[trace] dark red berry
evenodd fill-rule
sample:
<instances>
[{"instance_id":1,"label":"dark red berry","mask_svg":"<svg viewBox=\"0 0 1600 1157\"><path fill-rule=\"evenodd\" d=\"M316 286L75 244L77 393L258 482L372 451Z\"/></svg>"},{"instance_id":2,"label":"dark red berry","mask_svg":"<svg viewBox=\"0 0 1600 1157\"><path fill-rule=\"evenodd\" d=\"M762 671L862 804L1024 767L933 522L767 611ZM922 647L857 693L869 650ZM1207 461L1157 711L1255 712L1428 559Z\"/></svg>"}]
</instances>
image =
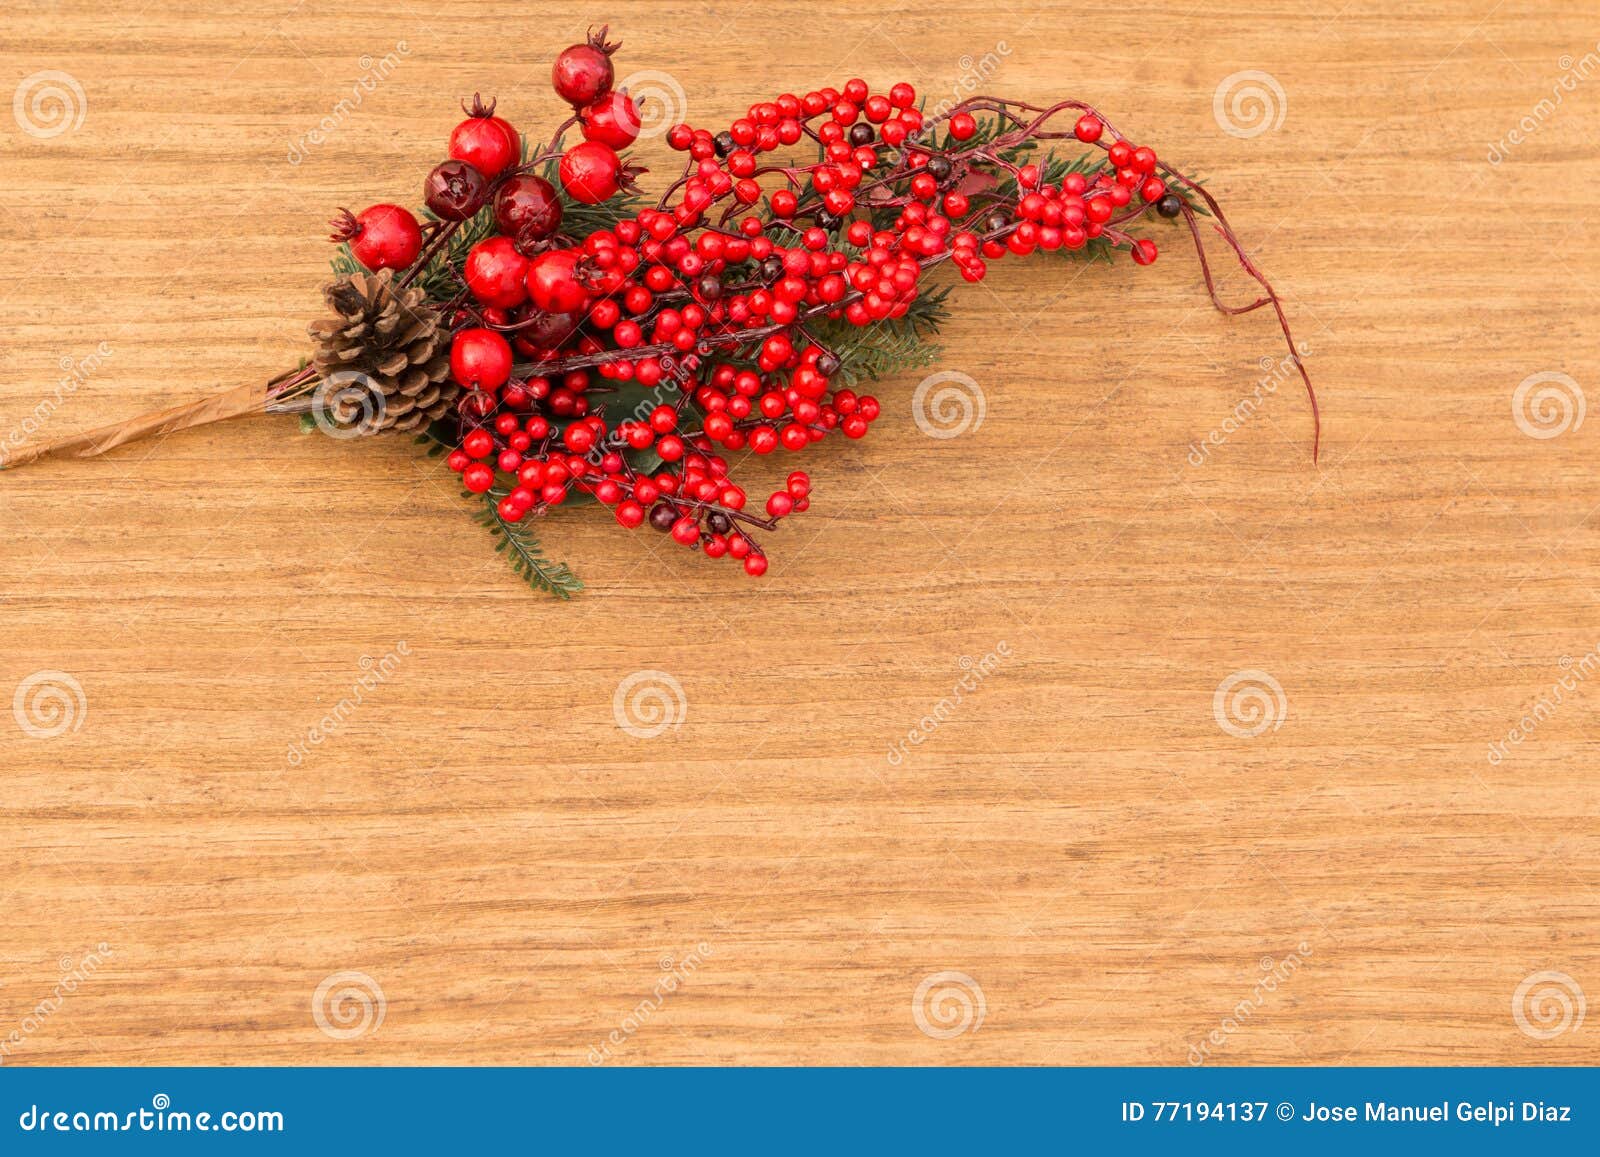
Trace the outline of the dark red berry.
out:
<instances>
[{"instance_id":1,"label":"dark red berry","mask_svg":"<svg viewBox=\"0 0 1600 1157\"><path fill-rule=\"evenodd\" d=\"M562 204L554 186L542 178L528 173L510 177L502 186L495 197L495 215L499 231L524 243L541 240L556 231L562 220Z\"/></svg>"},{"instance_id":2,"label":"dark red berry","mask_svg":"<svg viewBox=\"0 0 1600 1157\"><path fill-rule=\"evenodd\" d=\"M441 219L448 221L464 220L473 216L482 208L487 195L487 182L481 172L471 164L460 160L447 160L434 167L425 182L424 198L429 210Z\"/></svg>"},{"instance_id":3,"label":"dark red berry","mask_svg":"<svg viewBox=\"0 0 1600 1157\"><path fill-rule=\"evenodd\" d=\"M564 50L557 56L552 69L552 83L557 93L570 104L580 108L589 105L610 90L615 75L610 56L621 45L608 43L605 38L607 29L603 26L598 34L590 33L586 43L572 46Z\"/></svg>"}]
</instances>

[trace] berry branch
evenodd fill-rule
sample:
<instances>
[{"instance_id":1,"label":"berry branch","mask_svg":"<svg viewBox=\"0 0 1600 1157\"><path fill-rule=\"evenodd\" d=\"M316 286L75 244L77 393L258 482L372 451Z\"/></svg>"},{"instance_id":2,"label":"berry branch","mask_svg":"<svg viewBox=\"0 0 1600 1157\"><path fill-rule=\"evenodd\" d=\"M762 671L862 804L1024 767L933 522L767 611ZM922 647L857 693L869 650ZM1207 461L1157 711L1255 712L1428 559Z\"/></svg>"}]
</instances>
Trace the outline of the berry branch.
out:
<instances>
[{"instance_id":1,"label":"berry branch","mask_svg":"<svg viewBox=\"0 0 1600 1157\"><path fill-rule=\"evenodd\" d=\"M530 584L566 598L582 586L568 569L543 557L527 521L561 505L597 500L625 529L648 525L713 558L732 556L753 576L770 565L751 530L772 531L811 503L811 477L798 469L753 512L731 470L737 455L800 451L837 433L861 439L882 411L877 399L852 387L930 361L954 279L982 281L994 261L1041 252L1150 266L1159 255L1146 227L1180 220L1196 249L1206 292L1216 309L1233 317L1271 306L1311 404L1313 460L1320 449L1320 414L1282 302L1202 182L1127 137L1093 106L1074 99L1044 105L981 94L925 116L909 83L874 92L864 80L771 97L718 130L678 123L666 135L685 163L650 206L634 193L642 171L623 157L643 127L632 97L614 88L613 44L603 28L556 56L551 83L573 111L538 149L476 94L423 185L424 219L390 202L333 219L337 281L325 291L334 316L313 324L318 353L310 365L271 381L257 409L321 413L326 387L355 373L369 386L374 428L422 431L488 509L481 517ZM1261 292L1245 305L1223 302L1199 218L1205 217ZM344 397L335 420L363 410ZM232 414L183 414L180 425Z\"/></svg>"}]
</instances>

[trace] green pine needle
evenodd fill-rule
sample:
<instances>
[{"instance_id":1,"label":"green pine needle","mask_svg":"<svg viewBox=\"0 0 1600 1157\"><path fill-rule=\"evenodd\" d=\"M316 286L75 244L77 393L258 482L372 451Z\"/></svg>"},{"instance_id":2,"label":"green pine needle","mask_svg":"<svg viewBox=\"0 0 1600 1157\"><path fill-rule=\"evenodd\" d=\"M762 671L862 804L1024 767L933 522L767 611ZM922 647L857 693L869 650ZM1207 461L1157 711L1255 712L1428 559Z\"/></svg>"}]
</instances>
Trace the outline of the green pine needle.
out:
<instances>
[{"instance_id":1,"label":"green pine needle","mask_svg":"<svg viewBox=\"0 0 1600 1157\"><path fill-rule=\"evenodd\" d=\"M491 491L484 497L486 505L474 518L496 539L496 552L505 552L512 568L533 589L545 592L566 601L584 589L584 584L565 563L554 563L546 557L538 540L529 528L520 523L509 523L498 514L497 503L504 494Z\"/></svg>"}]
</instances>

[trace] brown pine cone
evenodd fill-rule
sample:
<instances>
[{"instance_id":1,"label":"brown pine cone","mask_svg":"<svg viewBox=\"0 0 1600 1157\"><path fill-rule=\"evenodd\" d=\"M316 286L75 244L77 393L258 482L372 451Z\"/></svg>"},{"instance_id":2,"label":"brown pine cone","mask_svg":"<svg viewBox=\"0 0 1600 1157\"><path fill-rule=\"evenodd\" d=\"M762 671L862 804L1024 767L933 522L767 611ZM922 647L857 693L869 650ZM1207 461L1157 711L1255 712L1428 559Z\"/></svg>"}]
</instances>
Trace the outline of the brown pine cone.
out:
<instances>
[{"instance_id":1,"label":"brown pine cone","mask_svg":"<svg viewBox=\"0 0 1600 1157\"><path fill-rule=\"evenodd\" d=\"M326 385L317 391L329 421L345 429L357 423L364 432L416 431L449 412L460 392L449 371L450 336L437 309L427 303L424 291L416 286L397 288L392 269L373 273L355 272L323 288L332 316L311 323L307 330L317 346L311 362Z\"/></svg>"}]
</instances>

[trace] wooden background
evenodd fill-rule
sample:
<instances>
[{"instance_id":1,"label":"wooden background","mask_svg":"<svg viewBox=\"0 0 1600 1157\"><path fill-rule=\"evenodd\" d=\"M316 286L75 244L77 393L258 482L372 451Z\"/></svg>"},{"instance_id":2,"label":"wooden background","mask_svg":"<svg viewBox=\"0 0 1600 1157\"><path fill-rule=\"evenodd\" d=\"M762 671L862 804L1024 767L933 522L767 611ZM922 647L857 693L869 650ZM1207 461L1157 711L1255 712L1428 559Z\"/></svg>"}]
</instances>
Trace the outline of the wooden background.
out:
<instances>
[{"instance_id":1,"label":"wooden background","mask_svg":"<svg viewBox=\"0 0 1600 1157\"><path fill-rule=\"evenodd\" d=\"M774 570L759 583L580 509L550 518L543 537L591 586L570 606L532 595L509 573L438 468L403 443L298 436L290 420L237 423L88 461L0 475L0 701L37 676L67 698L71 726L52 739L47 715L0 716L0 1059L5 1063L589 1063L609 1041L608 1063L1596 1063L1600 996L1600 793L1594 774L1600 420L1512 402L1531 374L1574 403L1595 379L1600 25L1580 0L1392 4L1284 0L1173 13L1171 4L720 5L358 2L71 2L15 8L0 39L0 97L51 69L81 86L63 132L2 117L0 430L66 433L275 371L300 356L328 258L323 223L334 207L413 196L473 89L535 131L562 115L546 81L552 53L606 18L624 42L618 72L669 72L699 123L724 123L755 98L850 77L913 81L936 102L985 69L989 91L1036 101L1077 94L1207 179L1288 301L1325 407L1323 459L1313 466L1305 400L1286 386L1194 466L1189 448L1222 426L1280 348L1270 318L1216 315L1177 233L1153 270L1010 261L959 300L941 365L979 383L985 420L955 439L924 437L910 414L917 372L886 383L874 437L812 452L816 505L771 540ZM613 694L636 671L666 672L682 688L682 723L649 740L619 729ZM1213 693L1235 672L1263 671L1283 689L1265 733L1243 738L1218 725ZM1265 132L1232 135L1213 112L1218 86L1250 69L1277 82ZM1001 644L1011 653L897 766L887 752ZM1564 676L1575 689L1496 765L1488 752ZM393 652L399 666L343 714L368 663ZM337 106L389 54L399 63L354 109ZM372 1013L330 995L312 1005L326 980L365 986ZM108 351L68 390L58 383L104 342ZM326 140L288 156L328 116Z\"/></svg>"}]
</instances>

